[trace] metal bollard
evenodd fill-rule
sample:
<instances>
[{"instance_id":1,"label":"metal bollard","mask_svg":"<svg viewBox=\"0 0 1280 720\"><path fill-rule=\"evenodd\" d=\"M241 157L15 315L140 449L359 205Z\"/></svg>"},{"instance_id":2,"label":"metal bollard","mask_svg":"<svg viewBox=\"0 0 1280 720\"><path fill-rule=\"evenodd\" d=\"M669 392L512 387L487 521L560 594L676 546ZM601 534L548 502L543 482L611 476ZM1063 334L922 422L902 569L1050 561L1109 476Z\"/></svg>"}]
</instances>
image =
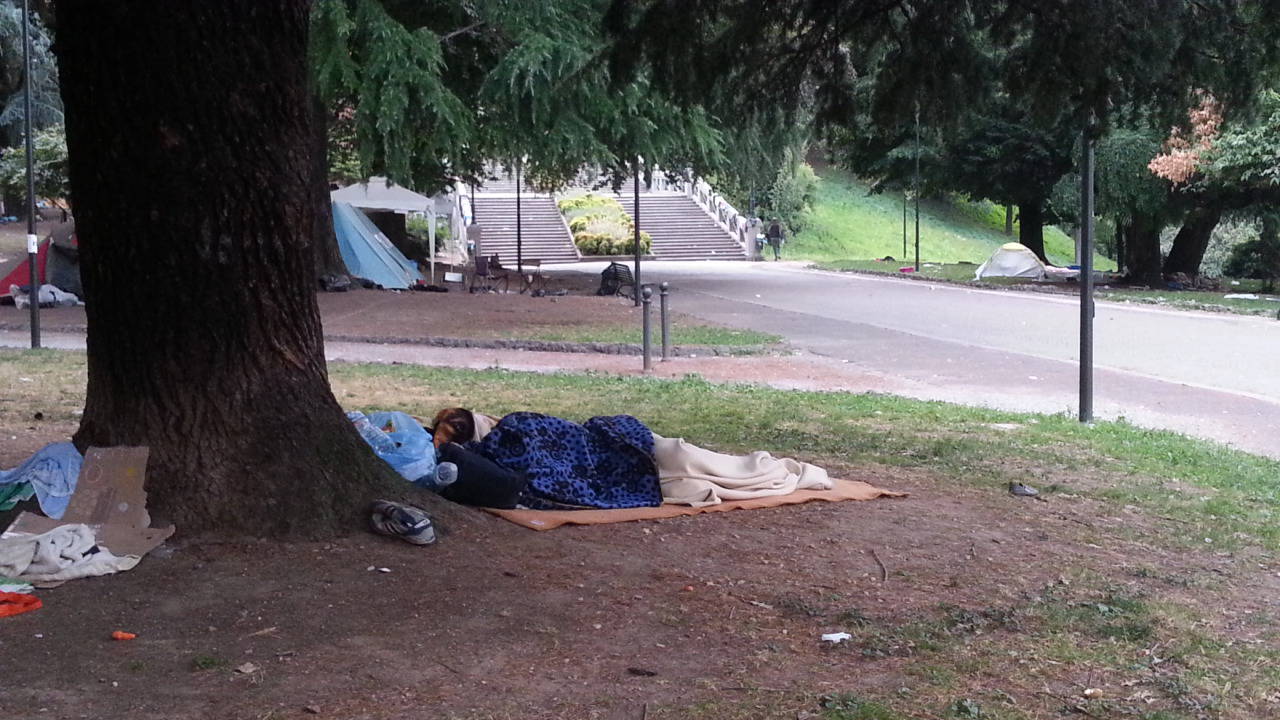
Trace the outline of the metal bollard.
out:
<instances>
[{"instance_id":1,"label":"metal bollard","mask_svg":"<svg viewBox=\"0 0 1280 720\"><path fill-rule=\"evenodd\" d=\"M668 309L669 283L663 282L659 284L661 336L662 349L661 350L661 360L665 362L669 359L670 341L669 342L670 328Z\"/></svg>"},{"instance_id":2,"label":"metal bollard","mask_svg":"<svg viewBox=\"0 0 1280 720\"><path fill-rule=\"evenodd\" d=\"M649 286L644 286L641 293L642 299L642 328L643 368L644 372L650 372L652 368L651 361L651 319L650 314L652 298L652 288Z\"/></svg>"}]
</instances>

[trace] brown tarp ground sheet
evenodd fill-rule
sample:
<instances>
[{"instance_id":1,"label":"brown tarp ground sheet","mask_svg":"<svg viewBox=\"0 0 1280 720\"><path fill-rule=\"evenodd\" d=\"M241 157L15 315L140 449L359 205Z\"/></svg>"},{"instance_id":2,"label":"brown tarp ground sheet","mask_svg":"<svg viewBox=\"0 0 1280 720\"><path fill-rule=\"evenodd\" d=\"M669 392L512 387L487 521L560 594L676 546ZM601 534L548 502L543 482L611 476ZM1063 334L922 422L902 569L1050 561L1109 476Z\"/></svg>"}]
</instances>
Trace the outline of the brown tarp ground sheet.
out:
<instances>
[{"instance_id":1,"label":"brown tarp ground sheet","mask_svg":"<svg viewBox=\"0 0 1280 720\"><path fill-rule=\"evenodd\" d=\"M523 527L540 531L551 530L566 524L589 525L669 518L703 513L765 508L819 501L862 501L885 497L906 497L906 493L884 490L863 482L836 479L831 490L802 490L784 495L761 497L748 500L732 501L701 507L665 504L661 506L613 510L588 510L566 511L486 509L487 511Z\"/></svg>"}]
</instances>

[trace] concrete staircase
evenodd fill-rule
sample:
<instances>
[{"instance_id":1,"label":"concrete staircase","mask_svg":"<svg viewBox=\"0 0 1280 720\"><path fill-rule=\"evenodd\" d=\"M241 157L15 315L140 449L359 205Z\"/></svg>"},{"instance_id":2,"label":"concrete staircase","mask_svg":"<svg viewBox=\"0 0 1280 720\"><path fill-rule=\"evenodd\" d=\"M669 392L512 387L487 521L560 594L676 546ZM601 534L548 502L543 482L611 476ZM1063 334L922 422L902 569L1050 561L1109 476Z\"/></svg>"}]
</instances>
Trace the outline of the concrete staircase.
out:
<instances>
[{"instance_id":1,"label":"concrete staircase","mask_svg":"<svg viewBox=\"0 0 1280 720\"><path fill-rule=\"evenodd\" d=\"M540 260L545 264L578 262L579 255L553 197L528 193L521 197L521 253L524 260ZM504 266L514 268L517 262L516 199L513 195L500 195L477 194L475 198L476 217L482 230L482 253L486 255L498 254Z\"/></svg>"},{"instance_id":2,"label":"concrete staircase","mask_svg":"<svg viewBox=\"0 0 1280 720\"><path fill-rule=\"evenodd\" d=\"M704 209L688 196L676 193L642 193L640 197L639 229L650 234L652 241L652 253L657 260L745 260L745 252L732 235L722 228ZM634 197L625 193L617 196L625 209L634 216Z\"/></svg>"}]
</instances>

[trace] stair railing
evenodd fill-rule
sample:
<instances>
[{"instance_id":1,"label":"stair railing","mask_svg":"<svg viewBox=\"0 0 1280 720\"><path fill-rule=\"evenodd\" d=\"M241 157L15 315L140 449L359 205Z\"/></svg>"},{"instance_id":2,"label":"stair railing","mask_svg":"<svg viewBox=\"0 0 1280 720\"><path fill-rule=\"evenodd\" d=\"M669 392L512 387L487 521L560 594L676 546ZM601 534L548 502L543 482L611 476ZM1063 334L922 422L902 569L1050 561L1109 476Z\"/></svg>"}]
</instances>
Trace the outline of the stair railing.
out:
<instances>
[{"instance_id":1,"label":"stair railing","mask_svg":"<svg viewBox=\"0 0 1280 720\"><path fill-rule=\"evenodd\" d=\"M735 238L745 254L751 256L751 244L755 242L754 225L751 219L737 210L707 182L702 178L697 178L691 182L686 180L678 182L677 187L697 203L727 232Z\"/></svg>"}]
</instances>

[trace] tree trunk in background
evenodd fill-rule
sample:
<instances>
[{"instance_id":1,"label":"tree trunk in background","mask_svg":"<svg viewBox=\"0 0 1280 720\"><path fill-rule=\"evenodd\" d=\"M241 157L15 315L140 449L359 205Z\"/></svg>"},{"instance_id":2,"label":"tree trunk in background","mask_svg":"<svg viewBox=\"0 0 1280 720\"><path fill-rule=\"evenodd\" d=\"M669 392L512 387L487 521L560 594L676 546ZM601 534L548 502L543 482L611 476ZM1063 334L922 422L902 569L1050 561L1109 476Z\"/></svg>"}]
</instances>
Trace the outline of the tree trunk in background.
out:
<instances>
[{"instance_id":1,"label":"tree trunk in background","mask_svg":"<svg viewBox=\"0 0 1280 720\"><path fill-rule=\"evenodd\" d=\"M1169 254L1164 263L1164 274L1184 273L1190 276L1199 275L1201 265L1213 232L1221 220L1222 210L1219 206L1203 206L1195 208L1189 212L1174 240Z\"/></svg>"},{"instance_id":2,"label":"tree trunk in background","mask_svg":"<svg viewBox=\"0 0 1280 720\"><path fill-rule=\"evenodd\" d=\"M5 214L25 220L27 216L27 202L25 192L17 194L4 193L3 198Z\"/></svg>"},{"instance_id":3,"label":"tree trunk in background","mask_svg":"<svg viewBox=\"0 0 1280 720\"><path fill-rule=\"evenodd\" d=\"M341 257L333 224L332 209L329 192L328 116L322 101L313 94L309 92L312 117L311 149L311 198L316 219L313 245L316 251L315 279L330 276L346 279L348 271Z\"/></svg>"},{"instance_id":4,"label":"tree trunk in background","mask_svg":"<svg viewBox=\"0 0 1280 720\"><path fill-rule=\"evenodd\" d=\"M1011 237L1013 233L1014 215L1014 207L1011 205L1005 205L1005 225L1004 234Z\"/></svg>"},{"instance_id":5,"label":"tree trunk in background","mask_svg":"<svg viewBox=\"0 0 1280 720\"><path fill-rule=\"evenodd\" d=\"M1132 217L1124 226L1125 264L1130 281L1148 285L1152 287L1163 287L1162 262L1160 243L1161 224L1154 218L1147 216Z\"/></svg>"},{"instance_id":6,"label":"tree trunk in background","mask_svg":"<svg viewBox=\"0 0 1280 720\"><path fill-rule=\"evenodd\" d=\"M1041 202L1033 202L1018 205L1019 222L1019 242L1030 249L1039 257L1042 262L1047 262L1044 245L1043 228L1043 206Z\"/></svg>"},{"instance_id":7,"label":"tree trunk in background","mask_svg":"<svg viewBox=\"0 0 1280 720\"><path fill-rule=\"evenodd\" d=\"M1269 277L1265 282L1264 289L1268 292L1274 291L1277 280L1280 280L1280 212L1270 211L1263 213L1261 217L1260 239L1264 256L1264 263L1269 266Z\"/></svg>"},{"instance_id":8,"label":"tree trunk in background","mask_svg":"<svg viewBox=\"0 0 1280 720\"><path fill-rule=\"evenodd\" d=\"M315 183L305 57L310 0L228 0L207 3L59 0L57 41L88 324L88 389L76 446L146 445L151 449L147 486L154 516L177 523L181 532L222 531L231 533L322 536L355 526L368 500L400 483L360 440L329 389L315 291Z\"/></svg>"},{"instance_id":9,"label":"tree trunk in background","mask_svg":"<svg viewBox=\"0 0 1280 720\"><path fill-rule=\"evenodd\" d=\"M1124 224L1120 218L1115 218L1114 223L1115 232L1114 239L1116 248L1115 257L1118 272L1123 274L1127 271L1126 258L1126 250Z\"/></svg>"}]
</instances>

